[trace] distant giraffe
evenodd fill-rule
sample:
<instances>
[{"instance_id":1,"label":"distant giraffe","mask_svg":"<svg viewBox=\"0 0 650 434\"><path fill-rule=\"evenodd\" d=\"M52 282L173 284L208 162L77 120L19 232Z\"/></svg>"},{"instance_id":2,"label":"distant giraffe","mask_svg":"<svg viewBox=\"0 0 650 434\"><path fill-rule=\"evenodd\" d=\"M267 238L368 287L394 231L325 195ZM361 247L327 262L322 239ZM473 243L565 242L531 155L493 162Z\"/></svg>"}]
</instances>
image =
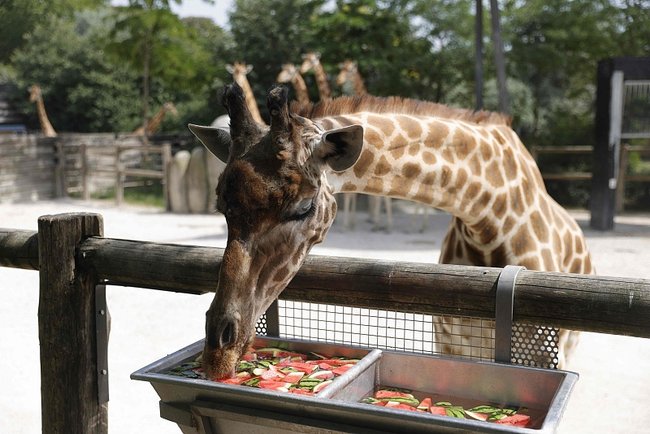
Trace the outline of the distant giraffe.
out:
<instances>
[{"instance_id":1,"label":"distant giraffe","mask_svg":"<svg viewBox=\"0 0 650 434\"><path fill-rule=\"evenodd\" d=\"M38 117L41 128L42 134L46 137L57 137L57 134L49 120L45 108L41 88L37 84L33 84L30 88L30 102L35 102Z\"/></svg>"},{"instance_id":2,"label":"distant giraffe","mask_svg":"<svg viewBox=\"0 0 650 434\"><path fill-rule=\"evenodd\" d=\"M282 71L278 75L276 79L278 83L286 83L291 82L295 92L297 101L302 104L306 104L310 102L308 91L306 84L295 65L291 63L282 64Z\"/></svg>"},{"instance_id":3,"label":"distant giraffe","mask_svg":"<svg viewBox=\"0 0 650 434\"><path fill-rule=\"evenodd\" d=\"M303 62L300 69L300 73L304 74L313 69L315 76L319 93L320 101L326 101L331 100L331 91L326 73L320 61L320 53L310 52L303 55Z\"/></svg>"},{"instance_id":4,"label":"distant giraffe","mask_svg":"<svg viewBox=\"0 0 650 434\"><path fill-rule=\"evenodd\" d=\"M357 63L351 60L347 59L339 65L340 70L336 80L337 85L342 88L343 94L361 96L367 95L367 91L362 77L358 69ZM369 213L375 229L380 229L379 223L381 212L381 205L383 200L386 211L386 216L387 220L386 229L390 232L392 229L392 201L390 197L386 196L383 197L371 195L368 199L369 207ZM344 193L344 225L347 225L350 220L349 215L356 216L356 193Z\"/></svg>"},{"instance_id":5,"label":"distant giraffe","mask_svg":"<svg viewBox=\"0 0 650 434\"><path fill-rule=\"evenodd\" d=\"M323 241L335 218L336 204L333 193L344 191L384 195L413 200L447 211L454 216L441 249L440 262L495 267L518 264L532 270L594 274L583 234L575 220L547 193L537 165L503 115L454 109L437 104L397 98L345 97L311 107L289 107L286 87L272 87L266 99L271 118L270 127L253 123L238 85L228 86L225 97L232 123L230 134L218 128L189 126L205 145L227 164L217 188L217 208L225 214L229 234L220 267L215 297L207 313L203 365L207 378L223 378L234 374L236 365L254 338L256 322L297 273L313 245ZM491 348L493 341L471 323L455 323L446 317L434 317L437 347L446 354L469 355L476 340ZM579 333L561 329L556 335L560 368L577 343ZM543 352L549 343L528 331L523 337L533 350Z\"/></svg>"},{"instance_id":6,"label":"distant giraffe","mask_svg":"<svg viewBox=\"0 0 650 434\"><path fill-rule=\"evenodd\" d=\"M251 72L253 68L252 65L247 65L242 62L236 62L230 66L230 64L226 65L226 70L231 73L235 82L243 89L246 103L248 108L249 109L254 120L258 123L265 124L260 113L251 87L247 78L247 74Z\"/></svg>"},{"instance_id":7,"label":"distant giraffe","mask_svg":"<svg viewBox=\"0 0 650 434\"><path fill-rule=\"evenodd\" d=\"M150 118L146 125L146 127L142 126L133 131L133 134L142 136L146 134L148 136L155 134L158 130L164 118L167 113L171 113L174 117L178 115L175 105L171 102L164 103L156 114Z\"/></svg>"}]
</instances>

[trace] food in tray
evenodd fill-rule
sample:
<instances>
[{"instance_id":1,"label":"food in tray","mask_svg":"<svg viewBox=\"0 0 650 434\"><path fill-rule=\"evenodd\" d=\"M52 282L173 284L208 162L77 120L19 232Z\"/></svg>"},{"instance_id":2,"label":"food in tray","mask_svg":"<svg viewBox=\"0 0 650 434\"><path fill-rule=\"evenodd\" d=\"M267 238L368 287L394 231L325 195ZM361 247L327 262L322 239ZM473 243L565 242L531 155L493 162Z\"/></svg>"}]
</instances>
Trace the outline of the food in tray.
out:
<instances>
[{"instance_id":1,"label":"food in tray","mask_svg":"<svg viewBox=\"0 0 650 434\"><path fill-rule=\"evenodd\" d=\"M466 409L462 406L445 401L433 401L431 397L426 397L422 399L418 399L408 390L393 388L379 388L372 396L364 398L362 402L380 406L408 411L424 412L443 416L484 421L513 426L526 427L530 422L530 416L522 413L525 409L519 409L489 405L479 405Z\"/></svg>"},{"instance_id":2,"label":"food in tray","mask_svg":"<svg viewBox=\"0 0 650 434\"><path fill-rule=\"evenodd\" d=\"M279 348L268 347L256 349L251 348L238 363L235 376L227 379L218 380L218 382L226 384L243 385L265 389L305 395L314 395L327 387L337 377L343 374L357 363L359 359L349 359L341 357L328 357L312 352L304 354ZM201 361L197 360L184 363L170 370L168 374L176 375L196 379L205 379L201 366Z\"/></svg>"}]
</instances>

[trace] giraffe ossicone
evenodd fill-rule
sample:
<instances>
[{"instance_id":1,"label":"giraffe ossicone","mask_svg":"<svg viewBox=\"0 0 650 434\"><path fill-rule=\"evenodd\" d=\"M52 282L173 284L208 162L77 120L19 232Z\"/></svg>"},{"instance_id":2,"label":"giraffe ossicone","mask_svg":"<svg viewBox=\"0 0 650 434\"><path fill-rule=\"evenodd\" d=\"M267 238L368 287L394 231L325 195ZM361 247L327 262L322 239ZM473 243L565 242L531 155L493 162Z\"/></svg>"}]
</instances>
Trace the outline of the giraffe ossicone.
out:
<instances>
[{"instance_id":1,"label":"giraffe ossicone","mask_svg":"<svg viewBox=\"0 0 650 434\"><path fill-rule=\"evenodd\" d=\"M267 103L271 117L270 127L253 121L238 85L226 87L224 100L230 119L230 134L219 128L189 126L199 139L218 157L228 161L217 186L217 209L225 215L228 227L228 238L219 272L216 293L206 317L206 340L203 358L206 374L213 379L230 375L254 334L256 321L299 270L313 244L323 241L336 215L335 192L359 192L411 200L449 212L453 217L441 250L441 263L501 267L520 264L531 270L594 273L580 226L546 192L539 169L503 115L454 109L438 104L392 97L343 97L314 105L288 107L286 89L276 86L269 91ZM487 348L493 332L468 324L443 317L434 317L437 346L442 353L462 355L477 342ZM563 329L558 338L561 361L576 343L576 334Z\"/></svg>"}]
</instances>

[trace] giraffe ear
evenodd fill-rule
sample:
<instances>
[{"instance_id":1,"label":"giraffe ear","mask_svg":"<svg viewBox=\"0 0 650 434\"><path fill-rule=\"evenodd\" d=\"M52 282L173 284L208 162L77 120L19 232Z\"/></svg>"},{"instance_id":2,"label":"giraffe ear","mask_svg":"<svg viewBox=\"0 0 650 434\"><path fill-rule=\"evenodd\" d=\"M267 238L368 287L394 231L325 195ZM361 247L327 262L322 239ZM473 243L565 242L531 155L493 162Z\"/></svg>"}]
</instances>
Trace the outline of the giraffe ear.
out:
<instances>
[{"instance_id":1,"label":"giraffe ear","mask_svg":"<svg viewBox=\"0 0 650 434\"><path fill-rule=\"evenodd\" d=\"M229 131L219 127L203 126L189 123L188 127L190 130L206 148L220 160L224 162L228 162L232 140Z\"/></svg>"},{"instance_id":2,"label":"giraffe ear","mask_svg":"<svg viewBox=\"0 0 650 434\"><path fill-rule=\"evenodd\" d=\"M323 134L321 143L317 151L317 155L335 171L342 171L348 169L355 164L359 157L363 146L363 127L360 125L353 125L327 131Z\"/></svg>"}]
</instances>

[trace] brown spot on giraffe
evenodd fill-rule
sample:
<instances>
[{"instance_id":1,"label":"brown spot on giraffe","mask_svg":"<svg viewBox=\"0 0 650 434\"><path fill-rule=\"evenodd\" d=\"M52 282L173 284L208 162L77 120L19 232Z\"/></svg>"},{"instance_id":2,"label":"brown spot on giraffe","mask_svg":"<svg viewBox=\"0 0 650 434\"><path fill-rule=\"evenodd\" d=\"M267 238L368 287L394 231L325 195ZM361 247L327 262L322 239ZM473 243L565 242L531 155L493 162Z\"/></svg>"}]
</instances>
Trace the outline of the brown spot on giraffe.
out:
<instances>
[{"instance_id":1,"label":"brown spot on giraffe","mask_svg":"<svg viewBox=\"0 0 650 434\"><path fill-rule=\"evenodd\" d=\"M553 259L553 256L551 251L547 248L546 248L541 251L541 253L544 266L544 270L553 270L557 268Z\"/></svg>"},{"instance_id":2,"label":"brown spot on giraffe","mask_svg":"<svg viewBox=\"0 0 650 434\"><path fill-rule=\"evenodd\" d=\"M530 235L526 225L520 226L520 227L512 238L510 243L512 252L516 256L522 256L525 254L535 250L536 244L531 242Z\"/></svg>"},{"instance_id":3,"label":"brown spot on giraffe","mask_svg":"<svg viewBox=\"0 0 650 434\"><path fill-rule=\"evenodd\" d=\"M540 213L537 211L535 211L530 214L530 223L533 230L536 236L538 241L545 243L549 242L549 233L548 229L547 224Z\"/></svg>"},{"instance_id":4,"label":"brown spot on giraffe","mask_svg":"<svg viewBox=\"0 0 650 434\"><path fill-rule=\"evenodd\" d=\"M395 126L392 120L388 119L385 117L369 114L367 120L368 118L368 123L380 129L386 137L390 137L395 130Z\"/></svg>"},{"instance_id":5,"label":"brown spot on giraffe","mask_svg":"<svg viewBox=\"0 0 650 434\"><path fill-rule=\"evenodd\" d=\"M470 201L476 197L481 190L482 186L479 182L473 182L471 183L470 183L463 197L464 200Z\"/></svg>"},{"instance_id":6,"label":"brown spot on giraffe","mask_svg":"<svg viewBox=\"0 0 650 434\"><path fill-rule=\"evenodd\" d=\"M384 183L382 179L377 177L373 177L369 179L367 184L364 190L369 193L378 194L383 193L384 191Z\"/></svg>"},{"instance_id":7,"label":"brown spot on giraffe","mask_svg":"<svg viewBox=\"0 0 650 434\"><path fill-rule=\"evenodd\" d=\"M436 149L440 148L444 143L449 133L449 128L443 123L438 121L434 121L429 124L429 132L426 139L424 143L428 147Z\"/></svg>"},{"instance_id":8,"label":"brown spot on giraffe","mask_svg":"<svg viewBox=\"0 0 650 434\"><path fill-rule=\"evenodd\" d=\"M386 157L382 155L376 165L374 170L374 174L377 176L382 176L386 175L391 172L392 167L390 163L386 158Z\"/></svg>"},{"instance_id":9,"label":"brown spot on giraffe","mask_svg":"<svg viewBox=\"0 0 650 434\"><path fill-rule=\"evenodd\" d=\"M468 155L474 150L476 146L476 142L470 132L462 128L457 128L455 132L453 137L451 146L454 148L453 151L457 158L461 160L465 160Z\"/></svg>"},{"instance_id":10,"label":"brown spot on giraffe","mask_svg":"<svg viewBox=\"0 0 650 434\"><path fill-rule=\"evenodd\" d=\"M508 211L507 200L507 193L501 193L496 196L492 206L492 209L495 217L500 220L504 217L505 213Z\"/></svg>"},{"instance_id":11,"label":"brown spot on giraffe","mask_svg":"<svg viewBox=\"0 0 650 434\"><path fill-rule=\"evenodd\" d=\"M503 150L503 164L505 175L508 180L516 180L518 177L518 165L514 154L512 150L508 148L508 149Z\"/></svg>"},{"instance_id":12,"label":"brown spot on giraffe","mask_svg":"<svg viewBox=\"0 0 650 434\"><path fill-rule=\"evenodd\" d=\"M277 271L273 279L274 281L279 282L283 281L286 279L289 274L289 270L287 266L285 265Z\"/></svg>"},{"instance_id":13,"label":"brown spot on giraffe","mask_svg":"<svg viewBox=\"0 0 650 434\"><path fill-rule=\"evenodd\" d=\"M396 121L400 126L402 131L406 133L409 138L414 139L419 139L422 135L422 127L419 122L412 118L407 116L397 116Z\"/></svg>"},{"instance_id":14,"label":"brown spot on giraffe","mask_svg":"<svg viewBox=\"0 0 650 434\"><path fill-rule=\"evenodd\" d=\"M479 149L480 147L481 158L482 156L483 161L488 162L493 156L493 152L492 145L488 142L484 140L482 140L481 139Z\"/></svg>"},{"instance_id":15,"label":"brown spot on giraffe","mask_svg":"<svg viewBox=\"0 0 650 434\"><path fill-rule=\"evenodd\" d=\"M402 169L402 176L408 180L411 180L418 177L421 173L421 169L419 165L414 163L405 163Z\"/></svg>"},{"instance_id":16,"label":"brown spot on giraffe","mask_svg":"<svg viewBox=\"0 0 650 434\"><path fill-rule=\"evenodd\" d=\"M372 163L374 159L374 153L366 148L362 152L359 158L356 163L353 167L354 174L359 178L360 178L367 173L368 169Z\"/></svg>"},{"instance_id":17,"label":"brown spot on giraffe","mask_svg":"<svg viewBox=\"0 0 650 434\"><path fill-rule=\"evenodd\" d=\"M369 128L364 131L364 138L367 143L371 144L374 148L378 149L382 148L384 144L384 140L382 136L378 132L371 128Z\"/></svg>"},{"instance_id":18,"label":"brown spot on giraffe","mask_svg":"<svg viewBox=\"0 0 650 434\"><path fill-rule=\"evenodd\" d=\"M393 158L397 160L401 158L405 154L408 144L408 140L402 135L399 133L391 143L389 149Z\"/></svg>"},{"instance_id":19,"label":"brown spot on giraffe","mask_svg":"<svg viewBox=\"0 0 650 434\"><path fill-rule=\"evenodd\" d=\"M497 188L502 187L505 183L499 165L496 161L491 162L486 168L486 180L490 183L492 187Z\"/></svg>"},{"instance_id":20,"label":"brown spot on giraffe","mask_svg":"<svg viewBox=\"0 0 650 434\"><path fill-rule=\"evenodd\" d=\"M424 151L422 154L422 159L425 164L430 165L431 165L435 164L437 160L435 154L431 153L433 152Z\"/></svg>"}]
</instances>

